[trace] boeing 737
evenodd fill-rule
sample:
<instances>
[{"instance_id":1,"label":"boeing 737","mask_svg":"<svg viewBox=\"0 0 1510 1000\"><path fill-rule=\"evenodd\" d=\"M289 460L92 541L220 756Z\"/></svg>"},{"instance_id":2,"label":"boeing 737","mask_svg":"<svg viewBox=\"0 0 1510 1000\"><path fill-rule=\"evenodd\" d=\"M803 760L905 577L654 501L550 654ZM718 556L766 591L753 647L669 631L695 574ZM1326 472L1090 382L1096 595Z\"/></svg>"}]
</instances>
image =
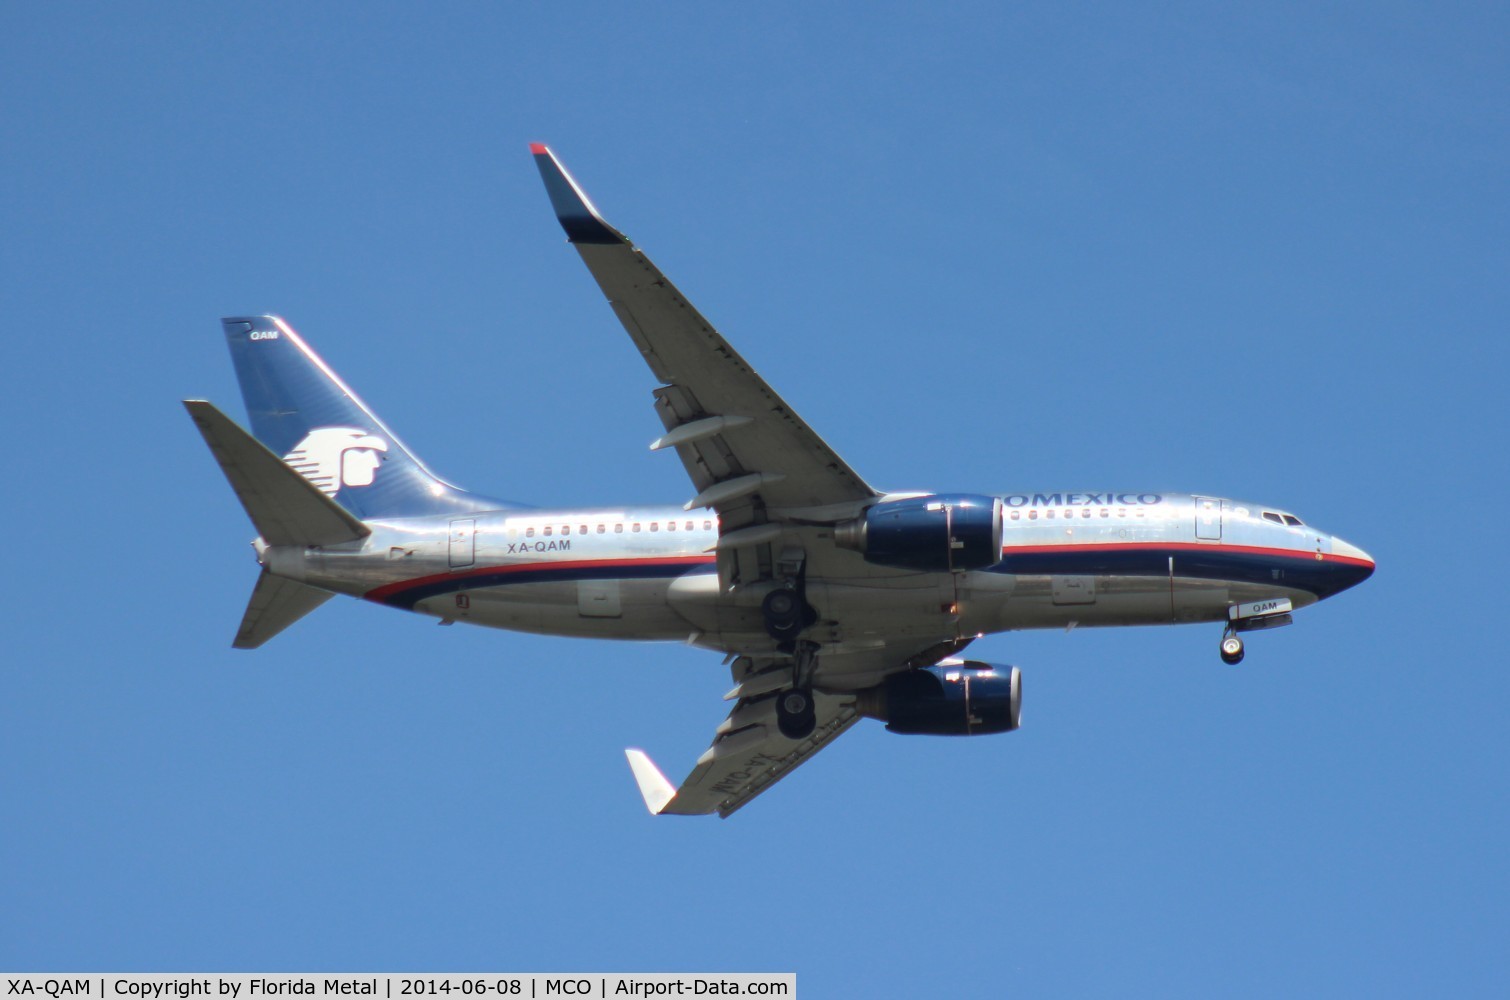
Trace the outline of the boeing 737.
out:
<instances>
[{"instance_id":1,"label":"boeing 737","mask_svg":"<svg viewBox=\"0 0 1510 1000\"><path fill-rule=\"evenodd\" d=\"M1250 632L1291 624L1293 612L1363 582L1376 568L1368 553L1278 507L1205 495L1133 490L972 493L886 493L873 488L794 412L631 241L606 221L548 148L531 146L557 219L651 371L662 433L649 447L679 457L695 494L683 505L546 510L469 493L433 474L288 324L274 315L222 321L253 432L249 434L206 400L184 403L254 525L260 574L233 645L257 648L337 593L442 620L564 636L683 641L724 653L732 671L731 709L686 779L674 786L641 749L625 751L644 802L652 814L732 814L866 716L901 734L984 735L1018 729L1022 694L1020 670L961 657L975 638L1009 630L1208 622L1221 625L1220 658L1235 665Z\"/></svg>"}]
</instances>

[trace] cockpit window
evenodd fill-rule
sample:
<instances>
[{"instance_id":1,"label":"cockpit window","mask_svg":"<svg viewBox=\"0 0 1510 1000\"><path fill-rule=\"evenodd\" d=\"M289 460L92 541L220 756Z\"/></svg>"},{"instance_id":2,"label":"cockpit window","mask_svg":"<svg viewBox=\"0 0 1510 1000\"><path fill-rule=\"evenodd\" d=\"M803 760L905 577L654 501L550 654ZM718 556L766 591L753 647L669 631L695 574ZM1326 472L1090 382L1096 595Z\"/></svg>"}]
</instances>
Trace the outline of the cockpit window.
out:
<instances>
[{"instance_id":1,"label":"cockpit window","mask_svg":"<svg viewBox=\"0 0 1510 1000\"><path fill-rule=\"evenodd\" d=\"M1262 514L1263 519L1278 524L1284 524L1284 519L1277 513L1269 511L1264 511Z\"/></svg>"},{"instance_id":2,"label":"cockpit window","mask_svg":"<svg viewBox=\"0 0 1510 1000\"><path fill-rule=\"evenodd\" d=\"M1290 526L1303 526L1303 522L1298 517L1288 514L1283 515L1285 523Z\"/></svg>"},{"instance_id":3,"label":"cockpit window","mask_svg":"<svg viewBox=\"0 0 1510 1000\"><path fill-rule=\"evenodd\" d=\"M1263 519L1278 524L1294 527L1303 526L1303 522L1297 517L1291 514L1268 511L1263 511L1262 514Z\"/></svg>"}]
</instances>

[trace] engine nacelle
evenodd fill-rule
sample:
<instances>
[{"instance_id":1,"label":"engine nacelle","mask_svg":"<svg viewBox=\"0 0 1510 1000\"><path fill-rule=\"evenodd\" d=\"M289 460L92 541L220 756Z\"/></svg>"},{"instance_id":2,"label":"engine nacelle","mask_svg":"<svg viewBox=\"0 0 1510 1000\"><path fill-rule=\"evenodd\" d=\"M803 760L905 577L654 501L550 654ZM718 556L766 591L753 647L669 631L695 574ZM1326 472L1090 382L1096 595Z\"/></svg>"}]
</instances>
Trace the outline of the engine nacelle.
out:
<instances>
[{"instance_id":1,"label":"engine nacelle","mask_svg":"<svg viewBox=\"0 0 1510 1000\"><path fill-rule=\"evenodd\" d=\"M930 667L914 669L888 677L882 685L860 692L856 705L860 714L885 721L889 731L902 734L979 735L1012 731L1019 727L1021 707L1021 672L1016 666L999 666L979 661L949 659Z\"/></svg>"},{"instance_id":2,"label":"engine nacelle","mask_svg":"<svg viewBox=\"0 0 1510 1000\"><path fill-rule=\"evenodd\" d=\"M868 562L892 567L940 572L981 569L1002 561L1002 500L998 497L960 494L937 495L885 501L868 508L862 517L836 527L836 544L862 553Z\"/></svg>"}]
</instances>

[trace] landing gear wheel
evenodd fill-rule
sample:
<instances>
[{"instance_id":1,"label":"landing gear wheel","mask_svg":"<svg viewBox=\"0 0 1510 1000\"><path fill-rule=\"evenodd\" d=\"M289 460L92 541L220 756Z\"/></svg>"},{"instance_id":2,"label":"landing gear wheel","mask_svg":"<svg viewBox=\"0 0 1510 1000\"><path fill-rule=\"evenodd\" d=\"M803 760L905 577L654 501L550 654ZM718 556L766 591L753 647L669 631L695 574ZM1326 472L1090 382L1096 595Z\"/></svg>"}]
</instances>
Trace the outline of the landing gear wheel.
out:
<instances>
[{"instance_id":1,"label":"landing gear wheel","mask_svg":"<svg viewBox=\"0 0 1510 1000\"><path fill-rule=\"evenodd\" d=\"M806 628L818 618L797 589L784 587L772 591L764 597L761 608L768 634L781 642L792 642Z\"/></svg>"},{"instance_id":2,"label":"landing gear wheel","mask_svg":"<svg viewBox=\"0 0 1510 1000\"><path fill-rule=\"evenodd\" d=\"M777 697L776 704L778 728L787 739L802 740L810 736L816 725L815 706L811 691L805 689L795 688L781 692Z\"/></svg>"},{"instance_id":3,"label":"landing gear wheel","mask_svg":"<svg viewBox=\"0 0 1510 1000\"><path fill-rule=\"evenodd\" d=\"M1223 662L1229 665L1236 665L1242 662L1245 654L1244 645L1241 639L1236 634L1226 634L1221 641L1220 654Z\"/></svg>"},{"instance_id":4,"label":"landing gear wheel","mask_svg":"<svg viewBox=\"0 0 1510 1000\"><path fill-rule=\"evenodd\" d=\"M797 606L796 596L792 590L781 589L771 592L765 599L763 609L767 615L773 618L784 618L792 616Z\"/></svg>"}]
</instances>

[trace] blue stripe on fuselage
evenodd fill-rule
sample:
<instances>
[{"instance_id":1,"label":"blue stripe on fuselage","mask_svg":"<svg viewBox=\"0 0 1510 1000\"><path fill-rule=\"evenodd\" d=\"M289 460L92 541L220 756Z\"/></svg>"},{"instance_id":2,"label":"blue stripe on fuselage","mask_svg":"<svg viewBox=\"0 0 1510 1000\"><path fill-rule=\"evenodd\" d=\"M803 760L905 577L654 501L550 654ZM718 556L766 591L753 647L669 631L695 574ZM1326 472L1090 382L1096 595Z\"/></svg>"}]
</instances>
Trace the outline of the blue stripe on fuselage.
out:
<instances>
[{"instance_id":1,"label":"blue stripe on fuselage","mask_svg":"<svg viewBox=\"0 0 1510 1000\"><path fill-rule=\"evenodd\" d=\"M445 577L420 579L411 585L397 585L381 588L367 595L370 600L411 611L417 603L428 598L454 592L529 583L560 583L607 579L642 580L675 578L690 573L715 573L712 563L688 565L685 561L647 561L641 562L580 563L557 566L502 567Z\"/></svg>"},{"instance_id":2,"label":"blue stripe on fuselage","mask_svg":"<svg viewBox=\"0 0 1510 1000\"><path fill-rule=\"evenodd\" d=\"M1173 558L1172 576L1179 577L1274 585L1303 590L1323 599L1361 582L1373 573L1373 567L1335 558L1317 558L1315 553L1221 545L1160 546L1156 544L1088 545L1043 546L1041 552L1027 546L1006 550L1003 560L988 571L1024 575L1170 576Z\"/></svg>"}]
</instances>

